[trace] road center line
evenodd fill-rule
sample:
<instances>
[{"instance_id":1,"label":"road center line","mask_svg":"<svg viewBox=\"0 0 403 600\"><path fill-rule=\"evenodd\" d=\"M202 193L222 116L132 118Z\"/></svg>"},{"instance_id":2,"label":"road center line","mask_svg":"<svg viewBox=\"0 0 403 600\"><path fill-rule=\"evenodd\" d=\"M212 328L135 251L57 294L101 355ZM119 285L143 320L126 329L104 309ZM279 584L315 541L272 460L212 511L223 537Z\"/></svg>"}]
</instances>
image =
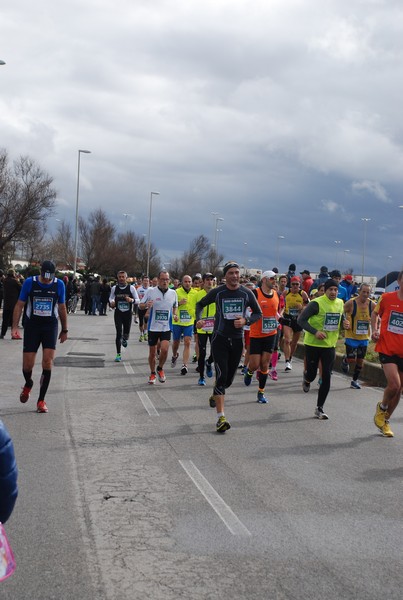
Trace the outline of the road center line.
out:
<instances>
[{"instance_id":1,"label":"road center line","mask_svg":"<svg viewBox=\"0 0 403 600\"><path fill-rule=\"evenodd\" d=\"M125 362L124 361L124 366L127 374L134 374L134 371L131 365Z\"/></svg>"},{"instance_id":2,"label":"road center line","mask_svg":"<svg viewBox=\"0 0 403 600\"><path fill-rule=\"evenodd\" d=\"M233 535L246 536L250 536L251 534L231 509L197 468L191 460L179 460L179 463L202 494Z\"/></svg>"},{"instance_id":3,"label":"road center line","mask_svg":"<svg viewBox=\"0 0 403 600\"><path fill-rule=\"evenodd\" d=\"M137 393L144 407L150 416L159 416L158 412L151 401L146 392L141 391L137 391Z\"/></svg>"}]
</instances>

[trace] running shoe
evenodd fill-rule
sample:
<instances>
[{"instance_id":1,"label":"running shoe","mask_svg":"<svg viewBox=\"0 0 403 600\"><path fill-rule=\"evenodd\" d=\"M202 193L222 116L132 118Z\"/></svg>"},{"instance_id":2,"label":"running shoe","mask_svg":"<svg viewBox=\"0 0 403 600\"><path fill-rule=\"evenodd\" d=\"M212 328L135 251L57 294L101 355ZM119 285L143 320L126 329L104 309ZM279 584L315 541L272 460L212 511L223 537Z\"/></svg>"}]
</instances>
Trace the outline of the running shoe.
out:
<instances>
[{"instance_id":1,"label":"running shoe","mask_svg":"<svg viewBox=\"0 0 403 600\"><path fill-rule=\"evenodd\" d=\"M195 353L193 356L192 362L195 363L196 363L198 359L197 360L197 356Z\"/></svg>"},{"instance_id":2,"label":"running shoe","mask_svg":"<svg viewBox=\"0 0 403 600\"><path fill-rule=\"evenodd\" d=\"M343 373L347 374L349 371L349 364L347 360L346 356L343 356L341 364L341 368L343 372Z\"/></svg>"},{"instance_id":3,"label":"running shoe","mask_svg":"<svg viewBox=\"0 0 403 600\"><path fill-rule=\"evenodd\" d=\"M166 377L164 372L162 368L161 367L157 367L157 375L159 382L163 383L166 381Z\"/></svg>"},{"instance_id":4,"label":"running shoe","mask_svg":"<svg viewBox=\"0 0 403 600\"><path fill-rule=\"evenodd\" d=\"M247 373L248 369L248 367L247 366L243 366L242 370L241 371L241 375L245 375Z\"/></svg>"},{"instance_id":5,"label":"running shoe","mask_svg":"<svg viewBox=\"0 0 403 600\"><path fill-rule=\"evenodd\" d=\"M213 376L213 372L212 365L210 363L206 363L206 374L208 378L211 378Z\"/></svg>"},{"instance_id":6,"label":"running shoe","mask_svg":"<svg viewBox=\"0 0 403 600\"><path fill-rule=\"evenodd\" d=\"M171 366L172 368L175 367L177 360L179 356L179 354L175 355L177 356L172 356L171 362Z\"/></svg>"},{"instance_id":7,"label":"running shoe","mask_svg":"<svg viewBox=\"0 0 403 600\"><path fill-rule=\"evenodd\" d=\"M29 400L30 396L30 393L32 388L27 387L29 386L24 386L22 389L20 396L20 401L21 403L25 403Z\"/></svg>"},{"instance_id":8,"label":"running shoe","mask_svg":"<svg viewBox=\"0 0 403 600\"><path fill-rule=\"evenodd\" d=\"M144 341L148 341L148 334L146 331L143 335L143 339Z\"/></svg>"},{"instance_id":9,"label":"running shoe","mask_svg":"<svg viewBox=\"0 0 403 600\"><path fill-rule=\"evenodd\" d=\"M361 389L361 385L357 382L359 381L352 380L350 384L350 388L357 389Z\"/></svg>"},{"instance_id":10,"label":"running shoe","mask_svg":"<svg viewBox=\"0 0 403 600\"><path fill-rule=\"evenodd\" d=\"M123 347L126 348L128 344L127 338L123 337L122 336L121 342Z\"/></svg>"},{"instance_id":11,"label":"running shoe","mask_svg":"<svg viewBox=\"0 0 403 600\"><path fill-rule=\"evenodd\" d=\"M383 436L388 437L394 437L394 434L390 428L389 421L385 421L385 423L383 427L380 430Z\"/></svg>"},{"instance_id":12,"label":"running shoe","mask_svg":"<svg viewBox=\"0 0 403 600\"><path fill-rule=\"evenodd\" d=\"M149 377L148 384L152 385L156 383L156 373L151 373Z\"/></svg>"},{"instance_id":13,"label":"running shoe","mask_svg":"<svg viewBox=\"0 0 403 600\"><path fill-rule=\"evenodd\" d=\"M144 337L142 333L139 338L139 342L143 342L144 341Z\"/></svg>"},{"instance_id":14,"label":"running shoe","mask_svg":"<svg viewBox=\"0 0 403 600\"><path fill-rule=\"evenodd\" d=\"M274 381L277 381L278 379L278 375L276 370L274 369L272 369L268 374L270 378Z\"/></svg>"},{"instance_id":15,"label":"running shoe","mask_svg":"<svg viewBox=\"0 0 403 600\"><path fill-rule=\"evenodd\" d=\"M285 372L291 371L292 369L291 361L286 361L285 366Z\"/></svg>"},{"instance_id":16,"label":"running shoe","mask_svg":"<svg viewBox=\"0 0 403 600\"><path fill-rule=\"evenodd\" d=\"M204 378L202 377L200 377L198 381L198 385L201 386L206 386L206 382Z\"/></svg>"},{"instance_id":17,"label":"running shoe","mask_svg":"<svg viewBox=\"0 0 403 600\"><path fill-rule=\"evenodd\" d=\"M119 362L123 359L121 359L121 355L122 354L118 353L115 358L114 360L115 362Z\"/></svg>"},{"instance_id":18,"label":"running shoe","mask_svg":"<svg viewBox=\"0 0 403 600\"><path fill-rule=\"evenodd\" d=\"M43 400L38 400L37 405L37 413L46 413L48 412L48 408L45 401Z\"/></svg>"},{"instance_id":19,"label":"running shoe","mask_svg":"<svg viewBox=\"0 0 403 600\"><path fill-rule=\"evenodd\" d=\"M221 416L218 420L216 425L216 429L218 433L224 433L231 428L231 427L230 423L226 420L225 416Z\"/></svg>"},{"instance_id":20,"label":"running shoe","mask_svg":"<svg viewBox=\"0 0 403 600\"><path fill-rule=\"evenodd\" d=\"M389 418L389 415L387 411L382 409L381 406L381 402L378 402L376 406L376 412L374 416L374 422L377 427L382 431L382 429Z\"/></svg>"},{"instance_id":21,"label":"running shoe","mask_svg":"<svg viewBox=\"0 0 403 600\"><path fill-rule=\"evenodd\" d=\"M213 395L211 396L210 396L209 400L209 404L211 408L215 408L216 406L216 402Z\"/></svg>"},{"instance_id":22,"label":"running shoe","mask_svg":"<svg viewBox=\"0 0 403 600\"><path fill-rule=\"evenodd\" d=\"M252 380L253 374L254 373L250 373L249 370L247 370L244 376L244 384L247 386L249 386Z\"/></svg>"},{"instance_id":23,"label":"running shoe","mask_svg":"<svg viewBox=\"0 0 403 600\"><path fill-rule=\"evenodd\" d=\"M326 420L329 418L327 414L325 413L324 412L322 407L317 407L315 410L314 416L320 420Z\"/></svg>"},{"instance_id":24,"label":"running shoe","mask_svg":"<svg viewBox=\"0 0 403 600\"><path fill-rule=\"evenodd\" d=\"M257 402L261 404L265 404L269 402L268 401L264 394L264 392L260 391L259 391L257 393Z\"/></svg>"},{"instance_id":25,"label":"running shoe","mask_svg":"<svg viewBox=\"0 0 403 600\"><path fill-rule=\"evenodd\" d=\"M22 340L22 336L20 335L18 331L17 332L17 333L11 336L11 339L14 340Z\"/></svg>"},{"instance_id":26,"label":"running shoe","mask_svg":"<svg viewBox=\"0 0 403 600\"><path fill-rule=\"evenodd\" d=\"M306 381L304 377L302 387L304 392L307 393L310 391L310 382Z\"/></svg>"},{"instance_id":27,"label":"running shoe","mask_svg":"<svg viewBox=\"0 0 403 600\"><path fill-rule=\"evenodd\" d=\"M182 365L181 371L181 375L186 375L188 373L188 369L186 365L184 365L186 364Z\"/></svg>"}]
</instances>

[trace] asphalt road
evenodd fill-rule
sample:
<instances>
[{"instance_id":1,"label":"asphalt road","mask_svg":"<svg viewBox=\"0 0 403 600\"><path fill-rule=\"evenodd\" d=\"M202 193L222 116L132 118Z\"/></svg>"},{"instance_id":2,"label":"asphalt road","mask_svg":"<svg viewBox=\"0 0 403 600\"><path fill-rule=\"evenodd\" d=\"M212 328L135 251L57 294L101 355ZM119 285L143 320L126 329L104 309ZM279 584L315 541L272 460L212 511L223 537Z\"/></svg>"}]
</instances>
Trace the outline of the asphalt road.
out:
<instances>
[{"instance_id":1,"label":"asphalt road","mask_svg":"<svg viewBox=\"0 0 403 600\"><path fill-rule=\"evenodd\" d=\"M391 424L396 438L382 438L373 424L374 405L381 397L381 389L366 387L359 391L349 389L349 378L335 373L326 407L329 422L313 419L317 385L306 395L301 390L302 363L296 359L291 373L284 373L284 361L279 364L279 380L268 384L269 405L256 404L256 382L246 389L239 374L227 397L226 414L233 428L222 436L215 432L215 411L208 406L212 379L206 388L198 387L194 364L186 376L167 365L167 383L148 386L147 344L139 343L136 325L122 363L115 363L113 313L105 317L69 316L70 339L59 347L47 399L50 412L46 415L35 414L40 368L36 366L33 396L25 406L18 399L23 380L21 373L21 341L0 340L2 372L0 414L13 437L18 461L20 493L15 510L6 528L18 562L15 574L0 585L1 600L42 600L211 599L220 598L243 599L401 599L403 586L402 467L403 443L403 406L398 408Z\"/></svg>"}]
</instances>

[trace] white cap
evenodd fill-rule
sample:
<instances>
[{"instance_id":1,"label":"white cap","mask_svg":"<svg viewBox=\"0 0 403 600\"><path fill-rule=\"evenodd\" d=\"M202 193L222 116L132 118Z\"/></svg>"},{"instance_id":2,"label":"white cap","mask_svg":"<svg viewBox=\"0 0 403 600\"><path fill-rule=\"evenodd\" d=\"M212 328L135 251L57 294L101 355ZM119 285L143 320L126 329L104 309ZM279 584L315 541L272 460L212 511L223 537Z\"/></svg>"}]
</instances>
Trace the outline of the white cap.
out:
<instances>
[{"instance_id":1,"label":"white cap","mask_svg":"<svg viewBox=\"0 0 403 600\"><path fill-rule=\"evenodd\" d=\"M277 274L273 271L272 270L268 270L264 272L263 271L262 278L276 278Z\"/></svg>"}]
</instances>

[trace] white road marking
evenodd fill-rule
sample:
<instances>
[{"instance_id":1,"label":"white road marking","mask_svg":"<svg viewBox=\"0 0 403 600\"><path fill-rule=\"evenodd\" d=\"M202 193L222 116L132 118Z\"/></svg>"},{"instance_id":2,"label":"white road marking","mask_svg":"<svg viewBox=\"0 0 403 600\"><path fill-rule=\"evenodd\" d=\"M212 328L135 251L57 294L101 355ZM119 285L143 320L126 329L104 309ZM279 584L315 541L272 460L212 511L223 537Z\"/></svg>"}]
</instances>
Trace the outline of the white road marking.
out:
<instances>
[{"instance_id":1,"label":"white road marking","mask_svg":"<svg viewBox=\"0 0 403 600\"><path fill-rule=\"evenodd\" d=\"M134 374L134 371L131 365L126 363L127 362L124 362L124 366L127 374Z\"/></svg>"},{"instance_id":2,"label":"white road marking","mask_svg":"<svg viewBox=\"0 0 403 600\"><path fill-rule=\"evenodd\" d=\"M231 509L197 468L191 460L180 460L179 463L202 494L233 535L247 536L251 536L251 534Z\"/></svg>"},{"instance_id":3,"label":"white road marking","mask_svg":"<svg viewBox=\"0 0 403 600\"><path fill-rule=\"evenodd\" d=\"M146 392L140 391L137 392L137 393L144 407L150 416L159 416L158 412L151 401Z\"/></svg>"}]
</instances>

